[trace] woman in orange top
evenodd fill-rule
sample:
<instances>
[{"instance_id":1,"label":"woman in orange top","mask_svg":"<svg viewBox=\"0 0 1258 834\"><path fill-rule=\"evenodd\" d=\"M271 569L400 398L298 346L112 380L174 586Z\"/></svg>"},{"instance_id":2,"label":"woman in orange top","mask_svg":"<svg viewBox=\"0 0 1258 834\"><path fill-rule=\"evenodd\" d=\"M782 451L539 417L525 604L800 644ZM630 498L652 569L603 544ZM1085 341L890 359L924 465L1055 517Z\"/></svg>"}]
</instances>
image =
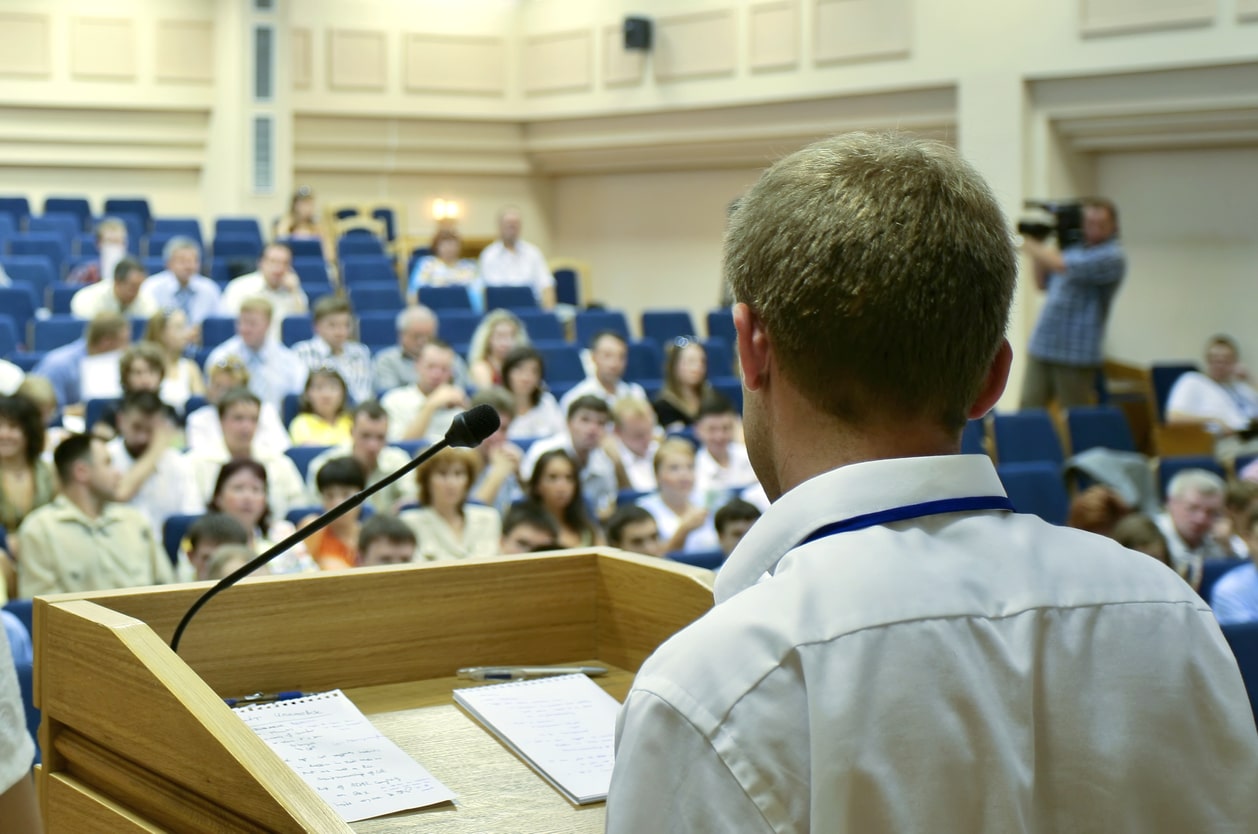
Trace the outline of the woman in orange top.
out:
<instances>
[{"instance_id":1,"label":"woman in orange top","mask_svg":"<svg viewBox=\"0 0 1258 834\"><path fill-rule=\"evenodd\" d=\"M361 508L355 508L313 535L306 541L307 550L322 570L337 570L355 567L358 563L357 543L359 534ZM333 458L320 468L316 476L316 485L320 495L324 511L329 510L366 487L366 477L362 466L352 457ZM302 520L301 526L307 526L318 517L312 515Z\"/></svg>"}]
</instances>

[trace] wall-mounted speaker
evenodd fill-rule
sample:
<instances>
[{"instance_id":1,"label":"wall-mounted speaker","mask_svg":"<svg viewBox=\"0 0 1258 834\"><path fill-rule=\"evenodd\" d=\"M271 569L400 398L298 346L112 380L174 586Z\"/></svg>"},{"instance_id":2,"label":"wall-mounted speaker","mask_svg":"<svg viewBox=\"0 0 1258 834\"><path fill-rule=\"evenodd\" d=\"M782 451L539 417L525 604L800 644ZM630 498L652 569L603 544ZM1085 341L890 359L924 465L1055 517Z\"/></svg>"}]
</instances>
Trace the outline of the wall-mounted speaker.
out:
<instances>
[{"instance_id":1,"label":"wall-mounted speaker","mask_svg":"<svg viewBox=\"0 0 1258 834\"><path fill-rule=\"evenodd\" d=\"M624 20L623 26L624 46L625 50L638 50L649 51L652 46L652 22L649 18L632 16L627 16Z\"/></svg>"}]
</instances>

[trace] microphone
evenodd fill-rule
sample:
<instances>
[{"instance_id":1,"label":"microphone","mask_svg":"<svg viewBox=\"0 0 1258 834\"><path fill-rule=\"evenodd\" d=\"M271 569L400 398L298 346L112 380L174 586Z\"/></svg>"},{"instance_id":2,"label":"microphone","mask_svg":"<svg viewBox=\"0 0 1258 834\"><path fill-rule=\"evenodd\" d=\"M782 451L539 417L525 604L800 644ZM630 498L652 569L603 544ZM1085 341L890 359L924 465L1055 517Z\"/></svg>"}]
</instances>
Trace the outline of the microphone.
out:
<instances>
[{"instance_id":1,"label":"microphone","mask_svg":"<svg viewBox=\"0 0 1258 834\"><path fill-rule=\"evenodd\" d=\"M221 580L203 594L187 611L176 628L171 641L171 648L176 654L183 633L193 617L208 601L292 547L330 524L361 504L373 495L398 480L447 447L476 447L500 427L500 416L490 404L481 404L456 416L444 437L391 474L352 496L319 516L309 525L291 534Z\"/></svg>"}]
</instances>

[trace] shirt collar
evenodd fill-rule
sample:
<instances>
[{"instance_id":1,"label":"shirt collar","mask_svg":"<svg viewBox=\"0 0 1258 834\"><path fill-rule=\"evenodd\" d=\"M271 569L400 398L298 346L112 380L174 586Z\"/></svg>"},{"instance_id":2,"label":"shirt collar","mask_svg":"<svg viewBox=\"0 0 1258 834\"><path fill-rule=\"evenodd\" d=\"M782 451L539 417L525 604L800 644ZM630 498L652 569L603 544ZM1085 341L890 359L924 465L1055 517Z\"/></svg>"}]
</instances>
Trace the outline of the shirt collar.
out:
<instances>
[{"instance_id":1,"label":"shirt collar","mask_svg":"<svg viewBox=\"0 0 1258 834\"><path fill-rule=\"evenodd\" d=\"M766 572L773 572L783 557L818 528L854 517L908 505L944 499L1006 494L990 459L983 455L951 455L869 461L847 465L811 478L780 497L748 531L717 575L714 592L717 604L756 584Z\"/></svg>"}]
</instances>

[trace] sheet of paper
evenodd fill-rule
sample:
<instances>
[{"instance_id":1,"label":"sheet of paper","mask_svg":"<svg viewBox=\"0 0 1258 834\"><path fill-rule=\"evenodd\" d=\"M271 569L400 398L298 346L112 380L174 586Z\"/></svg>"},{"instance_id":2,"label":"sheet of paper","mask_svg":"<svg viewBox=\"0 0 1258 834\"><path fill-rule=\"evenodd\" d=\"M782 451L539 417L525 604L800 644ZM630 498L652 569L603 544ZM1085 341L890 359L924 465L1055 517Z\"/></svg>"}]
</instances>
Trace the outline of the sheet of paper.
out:
<instances>
[{"instance_id":1,"label":"sheet of paper","mask_svg":"<svg viewBox=\"0 0 1258 834\"><path fill-rule=\"evenodd\" d=\"M544 777L579 805L605 799L610 785L614 754L614 732L619 703L585 675L575 674L454 690L455 699L504 742L524 758Z\"/></svg>"},{"instance_id":2,"label":"sheet of paper","mask_svg":"<svg viewBox=\"0 0 1258 834\"><path fill-rule=\"evenodd\" d=\"M83 402L93 399L117 398L122 396L119 365L121 354L120 350L84 357L80 363L80 397Z\"/></svg>"},{"instance_id":3,"label":"sheet of paper","mask_svg":"<svg viewBox=\"0 0 1258 834\"><path fill-rule=\"evenodd\" d=\"M451 800L455 795L379 731L339 689L313 696L240 708L234 711L348 823Z\"/></svg>"}]
</instances>

